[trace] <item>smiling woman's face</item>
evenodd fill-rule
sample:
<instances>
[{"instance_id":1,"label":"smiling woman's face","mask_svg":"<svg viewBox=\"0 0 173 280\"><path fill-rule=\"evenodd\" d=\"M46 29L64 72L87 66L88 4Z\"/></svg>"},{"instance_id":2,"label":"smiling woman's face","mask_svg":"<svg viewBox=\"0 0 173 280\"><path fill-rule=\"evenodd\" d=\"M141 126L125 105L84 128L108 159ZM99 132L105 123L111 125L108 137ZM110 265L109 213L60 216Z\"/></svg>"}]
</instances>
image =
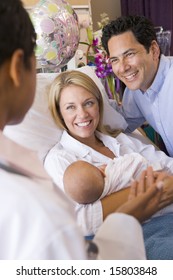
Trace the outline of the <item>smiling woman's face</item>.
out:
<instances>
[{"instance_id":1,"label":"smiling woman's face","mask_svg":"<svg viewBox=\"0 0 173 280\"><path fill-rule=\"evenodd\" d=\"M71 136L84 143L86 138L87 142L91 138L95 137L94 133L98 125L100 116L99 109L99 105L97 100L95 96L91 93L82 87L74 85L70 85L62 90L59 104L62 117Z\"/></svg>"}]
</instances>

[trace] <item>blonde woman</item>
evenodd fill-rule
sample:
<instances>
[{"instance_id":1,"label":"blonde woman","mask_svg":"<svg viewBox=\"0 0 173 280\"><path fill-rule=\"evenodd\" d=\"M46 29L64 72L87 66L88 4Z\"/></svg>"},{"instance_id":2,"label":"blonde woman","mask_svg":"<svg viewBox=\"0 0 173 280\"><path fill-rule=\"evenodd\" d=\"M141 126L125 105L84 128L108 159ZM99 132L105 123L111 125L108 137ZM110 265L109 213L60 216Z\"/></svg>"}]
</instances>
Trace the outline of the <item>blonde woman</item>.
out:
<instances>
[{"instance_id":1,"label":"blonde woman","mask_svg":"<svg viewBox=\"0 0 173 280\"><path fill-rule=\"evenodd\" d=\"M49 91L49 106L57 126L64 129L61 139L49 152L45 159L45 168L64 192L63 177L66 168L73 162L79 160L84 160L91 163L96 166L107 164L109 160L119 156L134 152L139 153L152 163L159 161L163 169L172 174L173 170L173 160L160 151L156 151L152 145L145 145L138 140L117 131L112 131L102 125L103 109L103 101L101 93L93 80L88 75L75 70L60 73L52 84ZM74 203L75 206L78 222L85 236L91 235L95 234L105 218L112 213L126 201L129 193L129 187L110 195L92 204L84 205ZM173 201L173 196L171 187L170 186L171 199L166 199L166 187L164 190L164 202L161 206L165 206ZM142 222L146 218L145 213L141 213L140 219Z\"/></svg>"}]
</instances>

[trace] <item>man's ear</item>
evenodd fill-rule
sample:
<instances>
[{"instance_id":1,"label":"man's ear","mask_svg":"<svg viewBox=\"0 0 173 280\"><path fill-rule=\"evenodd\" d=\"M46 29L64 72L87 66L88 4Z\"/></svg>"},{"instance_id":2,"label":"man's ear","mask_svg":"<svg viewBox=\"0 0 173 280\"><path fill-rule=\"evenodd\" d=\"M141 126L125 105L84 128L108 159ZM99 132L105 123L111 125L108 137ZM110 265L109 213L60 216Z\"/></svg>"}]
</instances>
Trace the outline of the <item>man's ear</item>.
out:
<instances>
[{"instance_id":1,"label":"man's ear","mask_svg":"<svg viewBox=\"0 0 173 280\"><path fill-rule=\"evenodd\" d=\"M11 58L10 71L10 76L13 81L14 85L17 87L19 87L21 82L22 76L23 75L24 55L23 50L19 49L17 49L13 54Z\"/></svg>"},{"instance_id":2,"label":"man's ear","mask_svg":"<svg viewBox=\"0 0 173 280\"><path fill-rule=\"evenodd\" d=\"M156 59L158 59L160 55L160 48L158 44L154 39L151 44L151 47L150 48L153 54L153 57Z\"/></svg>"}]
</instances>

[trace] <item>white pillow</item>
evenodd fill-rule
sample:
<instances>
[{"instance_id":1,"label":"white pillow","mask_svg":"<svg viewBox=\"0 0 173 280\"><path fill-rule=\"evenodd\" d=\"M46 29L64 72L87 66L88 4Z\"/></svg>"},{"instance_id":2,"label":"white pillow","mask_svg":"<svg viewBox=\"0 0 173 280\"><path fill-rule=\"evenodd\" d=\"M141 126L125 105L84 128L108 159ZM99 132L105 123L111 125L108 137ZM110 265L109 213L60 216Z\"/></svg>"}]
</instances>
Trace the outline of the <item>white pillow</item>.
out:
<instances>
[{"instance_id":1,"label":"white pillow","mask_svg":"<svg viewBox=\"0 0 173 280\"><path fill-rule=\"evenodd\" d=\"M47 92L47 87L54 79L59 73L38 73L37 76L37 81L36 94L34 102L30 110L29 110L21 124L17 125L10 126L6 126L4 133L10 138L22 145L38 152L38 156L42 160L50 149L52 147L58 142L62 134L62 130L57 127L52 117L48 107ZM89 75L96 83L100 89L103 95L104 99L104 104L105 108L104 113L104 119L103 117L104 124L107 124L116 129L126 129L127 125L124 119L116 110L111 107L103 86L101 82L96 75L93 69L89 66L85 66L75 70L83 72Z\"/></svg>"}]
</instances>

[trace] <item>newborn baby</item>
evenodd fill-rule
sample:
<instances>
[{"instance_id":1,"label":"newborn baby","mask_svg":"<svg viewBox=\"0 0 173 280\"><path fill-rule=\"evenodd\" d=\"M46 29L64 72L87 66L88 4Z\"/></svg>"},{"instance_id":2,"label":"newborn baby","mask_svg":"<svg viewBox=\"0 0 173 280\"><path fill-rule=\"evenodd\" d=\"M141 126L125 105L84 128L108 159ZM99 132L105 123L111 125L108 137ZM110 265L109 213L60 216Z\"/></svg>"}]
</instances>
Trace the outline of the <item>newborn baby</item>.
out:
<instances>
[{"instance_id":1,"label":"newborn baby","mask_svg":"<svg viewBox=\"0 0 173 280\"><path fill-rule=\"evenodd\" d=\"M117 191L123 188L128 187L132 179L138 179L142 171L146 169L149 165L152 166L154 171L158 171L162 169L161 165L158 163L151 165L144 157L137 153L131 153L110 160L108 164L97 167L85 161L81 161L81 160L74 162L68 166L64 174L64 187L65 191L72 199L78 203L83 204L93 203L97 200L102 198L109 194Z\"/></svg>"}]
</instances>

